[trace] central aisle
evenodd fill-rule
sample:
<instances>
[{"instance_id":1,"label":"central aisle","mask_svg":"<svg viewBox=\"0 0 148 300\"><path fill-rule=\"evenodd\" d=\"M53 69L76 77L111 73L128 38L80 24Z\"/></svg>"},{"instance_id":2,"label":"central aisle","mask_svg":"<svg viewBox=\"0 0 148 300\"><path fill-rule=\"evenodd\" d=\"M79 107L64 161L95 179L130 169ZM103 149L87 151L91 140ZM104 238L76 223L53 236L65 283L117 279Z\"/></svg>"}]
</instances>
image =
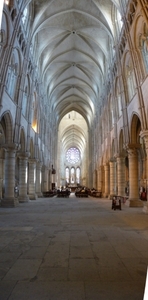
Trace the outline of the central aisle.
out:
<instances>
[{"instance_id":1,"label":"central aisle","mask_svg":"<svg viewBox=\"0 0 148 300\"><path fill-rule=\"evenodd\" d=\"M140 209L122 207L122 211L115 211L111 210L111 201L106 199L84 198L75 198L73 193L70 198L57 198L41 199L23 204L14 209L4 209L0 208L0 238L1 242L0 251L0 264L1 268L0 279L0 300L7 300L87 300L142 300L143 296L148 262L148 250L147 215L144 215Z\"/></svg>"}]
</instances>

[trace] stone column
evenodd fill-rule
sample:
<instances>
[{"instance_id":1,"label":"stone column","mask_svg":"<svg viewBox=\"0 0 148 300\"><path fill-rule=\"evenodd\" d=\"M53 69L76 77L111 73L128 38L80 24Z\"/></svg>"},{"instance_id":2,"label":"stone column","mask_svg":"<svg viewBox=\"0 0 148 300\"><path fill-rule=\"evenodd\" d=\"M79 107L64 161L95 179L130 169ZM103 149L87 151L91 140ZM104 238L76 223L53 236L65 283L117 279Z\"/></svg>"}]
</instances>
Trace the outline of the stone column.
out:
<instances>
[{"instance_id":1,"label":"stone column","mask_svg":"<svg viewBox=\"0 0 148 300\"><path fill-rule=\"evenodd\" d=\"M29 172L28 185L29 199L32 200L36 200L37 198L36 191L35 193L36 177L36 160L34 159L29 159Z\"/></svg>"},{"instance_id":2,"label":"stone column","mask_svg":"<svg viewBox=\"0 0 148 300\"><path fill-rule=\"evenodd\" d=\"M4 158L0 158L0 199L4 198L3 197L3 188L4 174Z\"/></svg>"},{"instance_id":3,"label":"stone column","mask_svg":"<svg viewBox=\"0 0 148 300\"><path fill-rule=\"evenodd\" d=\"M53 164L52 167L52 172L51 170L52 176L51 174L52 178L52 189L56 188L56 171L53 167ZM72 174L74 175L74 183L75 181L75 172ZM65 181L64 179L64 184L63 183L62 181L62 185L64 185L65 185ZM64 177L65 178L65 174ZM74 170L75 171L75 168ZM49 175L49 172L48 173Z\"/></svg>"},{"instance_id":4,"label":"stone column","mask_svg":"<svg viewBox=\"0 0 148 300\"><path fill-rule=\"evenodd\" d=\"M43 195L41 191L42 176L41 167L42 169L42 164L41 162L37 162L36 169L36 193L38 197L42 197Z\"/></svg>"},{"instance_id":5,"label":"stone column","mask_svg":"<svg viewBox=\"0 0 148 300\"><path fill-rule=\"evenodd\" d=\"M109 162L110 166L110 192L109 199L113 199L111 198L116 195L116 162L117 161L113 160Z\"/></svg>"},{"instance_id":6,"label":"stone column","mask_svg":"<svg viewBox=\"0 0 148 300\"><path fill-rule=\"evenodd\" d=\"M105 172L105 186L104 197L108 197L109 193L109 166L107 162L104 166Z\"/></svg>"},{"instance_id":7,"label":"stone column","mask_svg":"<svg viewBox=\"0 0 148 300\"><path fill-rule=\"evenodd\" d=\"M97 183L97 190L101 192L102 190L102 167L100 166L98 170Z\"/></svg>"},{"instance_id":8,"label":"stone column","mask_svg":"<svg viewBox=\"0 0 148 300\"><path fill-rule=\"evenodd\" d=\"M96 170L94 170L93 175L93 188L97 189L95 188L97 188L96 186L97 178L96 177L97 173L96 175Z\"/></svg>"},{"instance_id":9,"label":"stone column","mask_svg":"<svg viewBox=\"0 0 148 300\"><path fill-rule=\"evenodd\" d=\"M148 213L148 130L146 131L144 131L140 133L140 136L144 139L146 154L146 171L145 169L146 175L146 185L147 197L147 201L144 201L143 204L143 212Z\"/></svg>"},{"instance_id":10,"label":"stone column","mask_svg":"<svg viewBox=\"0 0 148 300\"><path fill-rule=\"evenodd\" d=\"M48 175L48 181L49 189L50 191L52 187L51 184L52 186L51 177L51 170L49 170ZM60 185L60 179L59 181L59 185L58 188Z\"/></svg>"},{"instance_id":11,"label":"stone column","mask_svg":"<svg viewBox=\"0 0 148 300\"><path fill-rule=\"evenodd\" d=\"M19 155L18 153L19 161L19 195L18 199L20 203L27 202L29 201L29 198L27 194L27 185L28 177L27 179L28 173L28 155L29 157L28 153L20 153Z\"/></svg>"},{"instance_id":12,"label":"stone column","mask_svg":"<svg viewBox=\"0 0 148 300\"><path fill-rule=\"evenodd\" d=\"M126 200L126 204L130 206L131 207L142 207L143 205L142 201L139 198L139 194L138 177L138 156L137 149L135 148L128 148L127 151L128 151L129 165L129 198L127 202Z\"/></svg>"},{"instance_id":13,"label":"stone column","mask_svg":"<svg viewBox=\"0 0 148 300\"><path fill-rule=\"evenodd\" d=\"M2 207L14 207L18 205L18 199L14 197L15 179L15 165L16 151L15 147L13 147L5 149L5 167L4 165L5 171L5 176L4 180L5 188L4 197L1 202Z\"/></svg>"},{"instance_id":14,"label":"stone column","mask_svg":"<svg viewBox=\"0 0 148 300\"><path fill-rule=\"evenodd\" d=\"M125 157L117 157L117 178L118 192L118 196L120 196L124 197L125 195L125 180L126 182L125 173Z\"/></svg>"},{"instance_id":15,"label":"stone column","mask_svg":"<svg viewBox=\"0 0 148 300\"><path fill-rule=\"evenodd\" d=\"M47 167L44 165L42 168L42 192L44 192L48 191L48 176L49 172Z\"/></svg>"}]
</instances>

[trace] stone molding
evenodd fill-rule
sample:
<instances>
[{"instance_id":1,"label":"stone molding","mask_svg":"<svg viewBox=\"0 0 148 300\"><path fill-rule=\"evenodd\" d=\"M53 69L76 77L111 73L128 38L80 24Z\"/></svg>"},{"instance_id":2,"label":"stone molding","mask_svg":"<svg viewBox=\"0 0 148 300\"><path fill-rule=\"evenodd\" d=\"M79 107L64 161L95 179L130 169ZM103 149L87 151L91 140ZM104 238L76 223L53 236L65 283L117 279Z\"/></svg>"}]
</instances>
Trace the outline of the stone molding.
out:
<instances>
[{"instance_id":1,"label":"stone molding","mask_svg":"<svg viewBox=\"0 0 148 300\"><path fill-rule=\"evenodd\" d=\"M17 155L18 158L21 159L29 159L30 155L30 153L28 152L18 152Z\"/></svg>"},{"instance_id":2,"label":"stone molding","mask_svg":"<svg viewBox=\"0 0 148 300\"><path fill-rule=\"evenodd\" d=\"M148 130L144 130L146 131L141 131L140 134L141 138L145 139L144 140L146 151L148 151Z\"/></svg>"},{"instance_id":3,"label":"stone molding","mask_svg":"<svg viewBox=\"0 0 148 300\"><path fill-rule=\"evenodd\" d=\"M11 143L7 144L3 144L0 146L6 150L4 151L15 151L16 152L20 150L20 144L14 143Z\"/></svg>"}]
</instances>

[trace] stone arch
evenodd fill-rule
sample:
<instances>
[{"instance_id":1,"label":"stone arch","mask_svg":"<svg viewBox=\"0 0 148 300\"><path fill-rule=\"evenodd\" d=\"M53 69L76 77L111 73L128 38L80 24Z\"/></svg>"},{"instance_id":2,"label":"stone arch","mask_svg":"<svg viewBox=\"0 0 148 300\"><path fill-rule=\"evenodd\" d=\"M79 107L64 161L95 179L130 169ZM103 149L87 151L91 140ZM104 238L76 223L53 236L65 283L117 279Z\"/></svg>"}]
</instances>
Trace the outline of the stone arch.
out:
<instances>
[{"instance_id":1,"label":"stone arch","mask_svg":"<svg viewBox=\"0 0 148 300\"><path fill-rule=\"evenodd\" d=\"M136 144L140 143L140 136L139 136L141 129L141 122L139 117L135 112L132 117L130 129L130 136L131 144Z\"/></svg>"},{"instance_id":2,"label":"stone arch","mask_svg":"<svg viewBox=\"0 0 148 300\"><path fill-rule=\"evenodd\" d=\"M139 191L142 189L146 188L146 157L145 144L143 139L140 135L141 129L141 121L139 116L137 115L139 114L134 113L132 117L131 126L131 144L135 146L137 150L138 158L137 162L138 166L138 183Z\"/></svg>"},{"instance_id":3,"label":"stone arch","mask_svg":"<svg viewBox=\"0 0 148 300\"><path fill-rule=\"evenodd\" d=\"M13 130L14 128L11 114L8 110L8 112L6 112L1 116L1 120L0 120L2 128L3 128L3 130L5 138L5 143L8 144L13 142Z\"/></svg>"},{"instance_id":4,"label":"stone arch","mask_svg":"<svg viewBox=\"0 0 148 300\"><path fill-rule=\"evenodd\" d=\"M119 145L118 150L119 148L119 153L120 155L123 154L124 150L125 152L124 147L124 136L123 129L120 130L119 139Z\"/></svg>"},{"instance_id":5,"label":"stone arch","mask_svg":"<svg viewBox=\"0 0 148 300\"><path fill-rule=\"evenodd\" d=\"M17 103L18 99L19 86L19 77L21 70L21 58L19 49L13 48L11 56L8 67L7 71L6 82L6 90L10 97Z\"/></svg>"},{"instance_id":6,"label":"stone arch","mask_svg":"<svg viewBox=\"0 0 148 300\"><path fill-rule=\"evenodd\" d=\"M0 55L2 55L2 57L5 53L8 42L9 36L9 31L10 33L9 26L9 18L6 13L4 10L2 18L2 23L0 33Z\"/></svg>"},{"instance_id":7,"label":"stone arch","mask_svg":"<svg viewBox=\"0 0 148 300\"><path fill-rule=\"evenodd\" d=\"M147 73L146 71L148 70L148 40L147 42L148 34L148 26L147 26L143 17L144 16L138 15L136 21L135 19L134 36L134 41L136 52L137 57L138 55L138 59L136 60L138 64L138 71L140 71L141 80L144 79L144 78ZM145 55L147 56L147 61L145 56Z\"/></svg>"}]
</instances>

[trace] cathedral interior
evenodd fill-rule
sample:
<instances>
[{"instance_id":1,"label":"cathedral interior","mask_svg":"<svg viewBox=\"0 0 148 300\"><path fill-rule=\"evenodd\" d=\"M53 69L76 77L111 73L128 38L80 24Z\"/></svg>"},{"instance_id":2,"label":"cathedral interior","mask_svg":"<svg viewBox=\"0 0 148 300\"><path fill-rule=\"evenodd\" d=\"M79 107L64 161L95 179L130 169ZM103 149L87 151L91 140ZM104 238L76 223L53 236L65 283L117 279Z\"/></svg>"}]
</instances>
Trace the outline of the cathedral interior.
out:
<instances>
[{"instance_id":1,"label":"cathedral interior","mask_svg":"<svg viewBox=\"0 0 148 300\"><path fill-rule=\"evenodd\" d=\"M144 230L142 245L148 247L147 222L148 204L147 200L148 194L148 4L147 0L3 0L2 17L0 31L0 212L2 219L2 228L6 223L15 228L15 222L19 213L25 225L28 229L22 210L29 212L29 205L36 210L42 204L47 211L49 208L44 197L49 191L54 192L55 208L58 213L58 206L55 197L57 190L68 189L73 192L80 187L98 192L100 197L95 200L90 196L85 200L87 209L92 208L88 204L89 199L93 199L90 203L94 203L93 211L99 204L101 209L106 209L106 203L110 204L113 197L120 197L125 208L124 219L129 218L128 226L140 231ZM92 293L72 296L69 289L69 294L53 296L44 296L24 294L24 298L18 293L3 295L2 299L60 300L83 299L91 300L122 299L119 295L112 298L108 295L97 296ZM69 213L73 222L73 207L80 205L80 212L82 203L70 197L73 204ZM104 228L102 240L106 238L105 234L107 229L113 223L110 218ZM143 249L144 261L140 264L147 265L147 251ZM60 205L67 207L67 200L61 199ZM141 300L137 291L137 299L135 294L128 299ZM0 242L4 237L5 231L0 231ZM134 217L129 217L134 213L138 223L132 223ZM68 216L61 225L70 223ZM3 263L0 252L0 271ZM4 277L0 274L0 288ZM125 243L130 238L123 235ZM120 223L116 219L117 225L120 231ZM19 233L14 231L12 236ZM53 236L50 229L51 241ZM4 251L1 244L0 251ZM127 298L124 293L123 300ZM144 275L146 270L142 271Z\"/></svg>"}]
</instances>

